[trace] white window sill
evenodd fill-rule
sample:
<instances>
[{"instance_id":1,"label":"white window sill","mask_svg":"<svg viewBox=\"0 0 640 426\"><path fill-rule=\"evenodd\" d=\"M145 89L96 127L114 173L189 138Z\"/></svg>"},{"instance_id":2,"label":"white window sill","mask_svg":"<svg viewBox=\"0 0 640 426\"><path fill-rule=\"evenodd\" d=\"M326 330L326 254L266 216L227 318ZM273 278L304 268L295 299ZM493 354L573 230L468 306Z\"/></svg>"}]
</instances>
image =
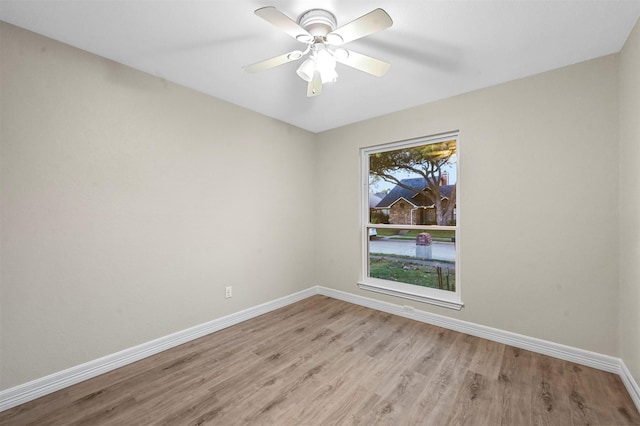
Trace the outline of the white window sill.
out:
<instances>
[{"instance_id":1,"label":"white window sill","mask_svg":"<svg viewBox=\"0 0 640 426\"><path fill-rule=\"evenodd\" d=\"M419 290L426 290L436 294L430 295L400 287L409 286L406 284L389 282L389 284L382 280L375 280L375 282L367 282L359 281L357 286L361 289L412 300L456 310L460 310L464 305L463 301L457 300L458 295L454 293L451 297L446 297L450 292L446 292L441 290L421 288ZM437 293L441 293L444 297L440 297Z\"/></svg>"}]
</instances>

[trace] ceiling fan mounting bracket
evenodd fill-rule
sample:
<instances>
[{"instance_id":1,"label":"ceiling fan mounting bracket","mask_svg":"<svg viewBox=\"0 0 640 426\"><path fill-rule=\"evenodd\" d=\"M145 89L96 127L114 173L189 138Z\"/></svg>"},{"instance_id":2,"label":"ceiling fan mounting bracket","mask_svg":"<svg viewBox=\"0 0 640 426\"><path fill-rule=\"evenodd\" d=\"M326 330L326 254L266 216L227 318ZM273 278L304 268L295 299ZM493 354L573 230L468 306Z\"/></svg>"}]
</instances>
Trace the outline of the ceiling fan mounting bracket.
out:
<instances>
[{"instance_id":1,"label":"ceiling fan mounting bracket","mask_svg":"<svg viewBox=\"0 0 640 426\"><path fill-rule=\"evenodd\" d=\"M310 33L315 39L327 37L325 36L337 28L337 21L334 15L329 11L322 9L312 9L303 13L298 20L299 25Z\"/></svg>"}]
</instances>

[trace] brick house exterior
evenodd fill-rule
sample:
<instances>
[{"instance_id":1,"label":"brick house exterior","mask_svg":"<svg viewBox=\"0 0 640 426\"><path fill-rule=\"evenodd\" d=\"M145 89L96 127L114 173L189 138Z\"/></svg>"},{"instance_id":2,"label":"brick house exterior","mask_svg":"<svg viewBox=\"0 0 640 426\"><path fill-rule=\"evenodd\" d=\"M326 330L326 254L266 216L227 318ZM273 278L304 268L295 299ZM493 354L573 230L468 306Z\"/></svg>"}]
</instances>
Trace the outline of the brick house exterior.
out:
<instances>
[{"instance_id":1,"label":"brick house exterior","mask_svg":"<svg viewBox=\"0 0 640 426\"><path fill-rule=\"evenodd\" d=\"M397 185L375 206L375 209L383 211L389 215L389 224L395 224L420 225L436 223L436 215L435 208L432 202L422 194L401 187ZM427 190L428 186L425 179L421 178L402 179L401 183L419 191ZM446 176L440 186L440 190L445 206L455 185L446 185Z\"/></svg>"}]
</instances>

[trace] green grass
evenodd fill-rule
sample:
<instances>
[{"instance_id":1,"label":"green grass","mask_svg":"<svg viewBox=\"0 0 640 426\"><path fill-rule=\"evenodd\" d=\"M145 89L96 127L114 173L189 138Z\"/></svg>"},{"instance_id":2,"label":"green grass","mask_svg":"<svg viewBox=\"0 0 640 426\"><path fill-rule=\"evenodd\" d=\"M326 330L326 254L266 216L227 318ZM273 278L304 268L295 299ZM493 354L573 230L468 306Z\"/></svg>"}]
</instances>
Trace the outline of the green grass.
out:
<instances>
[{"instance_id":1,"label":"green grass","mask_svg":"<svg viewBox=\"0 0 640 426\"><path fill-rule=\"evenodd\" d=\"M387 258L389 260L394 260L401 261L405 259L409 261L410 264L413 259L414 262L417 258L414 256L403 255L386 253L369 252L370 256L381 257ZM455 261L440 259L431 259L432 261L443 264L448 264L455 265Z\"/></svg>"},{"instance_id":2,"label":"green grass","mask_svg":"<svg viewBox=\"0 0 640 426\"><path fill-rule=\"evenodd\" d=\"M407 261L371 257L369 275L374 278L383 279L433 288L439 288L436 266L418 264ZM452 268L442 267L442 273L445 277L448 272L449 283L452 291L455 291L455 273Z\"/></svg>"}]
</instances>

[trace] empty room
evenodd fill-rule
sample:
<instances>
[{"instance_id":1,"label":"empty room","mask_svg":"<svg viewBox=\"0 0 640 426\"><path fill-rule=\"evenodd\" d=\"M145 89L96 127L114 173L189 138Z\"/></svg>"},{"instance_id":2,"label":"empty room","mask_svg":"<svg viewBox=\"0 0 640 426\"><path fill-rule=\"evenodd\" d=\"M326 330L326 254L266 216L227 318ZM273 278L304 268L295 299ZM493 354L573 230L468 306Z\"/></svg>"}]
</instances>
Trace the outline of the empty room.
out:
<instances>
[{"instance_id":1,"label":"empty room","mask_svg":"<svg viewBox=\"0 0 640 426\"><path fill-rule=\"evenodd\" d=\"M640 424L640 0L346 1L337 2L196 0L0 0L0 424L7 425L614 425Z\"/></svg>"}]
</instances>

